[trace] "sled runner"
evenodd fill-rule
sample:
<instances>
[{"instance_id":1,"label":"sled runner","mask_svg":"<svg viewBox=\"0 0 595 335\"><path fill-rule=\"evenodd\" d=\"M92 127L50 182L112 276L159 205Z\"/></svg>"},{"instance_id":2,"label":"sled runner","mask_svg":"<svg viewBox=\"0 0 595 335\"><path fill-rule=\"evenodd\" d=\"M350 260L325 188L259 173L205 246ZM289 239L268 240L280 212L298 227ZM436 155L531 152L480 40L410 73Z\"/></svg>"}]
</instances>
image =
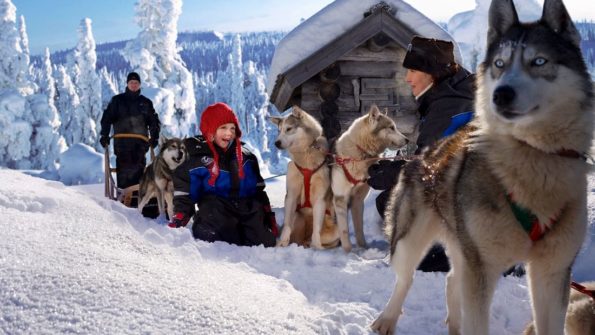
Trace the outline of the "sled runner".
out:
<instances>
[{"instance_id":1,"label":"sled runner","mask_svg":"<svg viewBox=\"0 0 595 335\"><path fill-rule=\"evenodd\" d=\"M110 162L110 157L109 146L106 146L104 153L104 196L110 199L118 201L129 207L137 207L139 198L139 184L136 184L123 189L117 187L112 173L117 172L117 167L112 169ZM145 136L137 134L115 134L110 138L134 138L141 139L148 142L149 138ZM150 147L151 160L154 160L155 156L153 147Z\"/></svg>"}]
</instances>

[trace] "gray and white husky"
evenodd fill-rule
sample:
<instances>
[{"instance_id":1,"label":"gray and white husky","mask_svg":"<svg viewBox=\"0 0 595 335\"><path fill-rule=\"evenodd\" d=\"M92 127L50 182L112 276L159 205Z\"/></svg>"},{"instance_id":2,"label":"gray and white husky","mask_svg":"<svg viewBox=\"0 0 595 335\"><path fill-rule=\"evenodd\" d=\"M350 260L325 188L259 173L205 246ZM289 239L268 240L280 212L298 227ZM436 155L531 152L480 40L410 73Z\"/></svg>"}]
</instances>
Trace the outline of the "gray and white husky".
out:
<instances>
[{"instance_id":1,"label":"gray and white husky","mask_svg":"<svg viewBox=\"0 0 595 335\"><path fill-rule=\"evenodd\" d=\"M287 168L284 225L277 245L283 247L291 243L296 243L303 246L309 246L318 249L335 247L339 243L338 230L335 222L330 184L330 172L327 164L328 150L328 144L320 124L315 118L297 106L293 106L292 113L282 117L270 117L271 122L278 126L279 133L275 143L278 149L287 150L291 158Z\"/></svg>"},{"instance_id":2,"label":"gray and white husky","mask_svg":"<svg viewBox=\"0 0 595 335\"><path fill-rule=\"evenodd\" d=\"M488 46L485 58L478 71L476 99L476 122L428 149L422 156L403 166L397 185L392 191L385 215L386 232L390 241L390 258L397 275L395 288L384 310L371 326L380 334L393 334L417 265L435 240L445 243L452 269L446 280L447 320L449 334L488 335L490 305L498 280L506 269L520 261L526 264L536 334L563 334L569 295L570 271L585 235L587 223L587 175L589 168L585 161L593 137L593 88L579 46L580 37L562 2L558 0L545 0L541 19L533 23L520 23L512 0L493 0L489 12Z\"/></svg>"},{"instance_id":3,"label":"gray and white husky","mask_svg":"<svg viewBox=\"0 0 595 335\"><path fill-rule=\"evenodd\" d=\"M151 198L156 196L160 215L165 214L165 206L167 203L167 213L170 219L173 217L173 185L172 176L173 172L186 158L186 149L183 140L178 138L167 138L161 134L159 141L160 152L151 163L146 167L140 182L139 191L139 200L138 209L140 213Z\"/></svg>"},{"instance_id":4,"label":"gray and white husky","mask_svg":"<svg viewBox=\"0 0 595 335\"><path fill-rule=\"evenodd\" d=\"M348 129L340 136L335 145L335 160L331 173L331 187L333 195L333 202L337 220L342 248L348 253L351 249L351 244L349 236L348 217L347 209L350 208L357 243L360 248L366 246L363 230L363 219L364 201L370 189L366 181L369 177L368 168L378 160L380 154L388 148L395 150L405 145L409 140L398 130L394 121L389 117L380 111L376 105L372 105L367 114L354 120Z\"/></svg>"}]
</instances>

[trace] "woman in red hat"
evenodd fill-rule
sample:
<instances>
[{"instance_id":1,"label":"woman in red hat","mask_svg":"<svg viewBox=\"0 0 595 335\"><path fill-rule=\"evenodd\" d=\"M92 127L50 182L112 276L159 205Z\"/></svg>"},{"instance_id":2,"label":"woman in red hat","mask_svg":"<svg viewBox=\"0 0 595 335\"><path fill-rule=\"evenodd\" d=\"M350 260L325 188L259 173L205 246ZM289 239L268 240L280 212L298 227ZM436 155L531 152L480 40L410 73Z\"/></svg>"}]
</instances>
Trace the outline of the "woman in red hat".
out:
<instances>
[{"instance_id":1,"label":"woman in red hat","mask_svg":"<svg viewBox=\"0 0 595 335\"><path fill-rule=\"evenodd\" d=\"M186 139L185 144L188 151L188 159L176 169L174 176L174 209L176 213L169 224L170 228L185 226L191 217L193 217L192 233L195 238L211 242L222 241L239 245L263 245L267 247L275 245L277 228L273 212L271 212L268 196L264 190L265 184L260 173L257 158L240 143L241 132L237 117L231 108L224 103L219 102L208 106L202 113L200 127L202 135Z\"/></svg>"}]
</instances>

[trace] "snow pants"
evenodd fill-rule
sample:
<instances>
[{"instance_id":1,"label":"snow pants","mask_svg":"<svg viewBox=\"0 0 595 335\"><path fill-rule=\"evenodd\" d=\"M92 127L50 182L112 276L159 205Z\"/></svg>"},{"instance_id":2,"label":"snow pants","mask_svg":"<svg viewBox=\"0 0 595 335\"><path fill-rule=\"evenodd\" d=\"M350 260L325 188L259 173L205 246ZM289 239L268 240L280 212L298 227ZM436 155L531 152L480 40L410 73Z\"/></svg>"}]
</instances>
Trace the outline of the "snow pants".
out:
<instances>
[{"instance_id":1,"label":"snow pants","mask_svg":"<svg viewBox=\"0 0 595 335\"><path fill-rule=\"evenodd\" d=\"M269 227L269 222L266 217L263 206L259 201L252 199L245 198L233 200L227 199L218 196L210 195L204 197L198 205L198 210L194 216L194 222L192 229L194 238L210 242L218 241L222 241L238 245L247 246L258 245L262 244L266 247L271 247L276 245L276 239Z\"/></svg>"},{"instance_id":2,"label":"snow pants","mask_svg":"<svg viewBox=\"0 0 595 335\"><path fill-rule=\"evenodd\" d=\"M148 143L142 140L133 138L114 139L114 152L116 156L117 180L117 187L123 189L139 183L145 168L146 162L145 156L148 149Z\"/></svg>"}]
</instances>

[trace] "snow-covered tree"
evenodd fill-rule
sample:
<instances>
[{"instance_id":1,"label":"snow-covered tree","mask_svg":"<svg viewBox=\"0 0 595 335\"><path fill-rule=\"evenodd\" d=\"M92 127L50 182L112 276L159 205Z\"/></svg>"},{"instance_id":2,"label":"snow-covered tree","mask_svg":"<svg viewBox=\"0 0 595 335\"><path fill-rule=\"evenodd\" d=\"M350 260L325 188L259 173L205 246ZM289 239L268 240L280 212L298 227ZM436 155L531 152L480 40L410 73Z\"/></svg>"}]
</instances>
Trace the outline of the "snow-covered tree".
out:
<instances>
[{"instance_id":1,"label":"snow-covered tree","mask_svg":"<svg viewBox=\"0 0 595 335\"><path fill-rule=\"evenodd\" d=\"M244 79L242 57L241 39L239 34L235 34L233 38L232 47L232 53L229 55L228 72L231 79L231 94L229 104L232 109L236 112L240 121L240 124L243 131L248 133L252 130L251 127L253 122L250 121L250 116L244 107Z\"/></svg>"},{"instance_id":2,"label":"snow-covered tree","mask_svg":"<svg viewBox=\"0 0 595 335\"><path fill-rule=\"evenodd\" d=\"M188 134L194 117L195 101L192 78L191 74L186 67L179 54L176 46L177 32L177 23L181 12L182 0L139 0L136 5L136 21L142 29L137 38L128 43L122 54L130 64L141 76L143 86L147 87L165 89L171 91L174 97L174 107L164 106L164 110L157 110L166 129L165 132L179 136L184 136ZM169 111L173 110L173 115L164 115Z\"/></svg>"},{"instance_id":3,"label":"snow-covered tree","mask_svg":"<svg viewBox=\"0 0 595 335\"><path fill-rule=\"evenodd\" d=\"M59 132L65 139L67 146L71 146L82 141L82 133L80 116L82 115L79 98L74 85L66 69L63 65L59 65L55 71L56 93L55 104L59 112L61 123Z\"/></svg>"},{"instance_id":4,"label":"snow-covered tree","mask_svg":"<svg viewBox=\"0 0 595 335\"><path fill-rule=\"evenodd\" d=\"M2 129L2 136L0 136L0 166L19 169L24 168L30 168L28 164L22 165L21 163L26 161L31 149L31 143L29 139L32 133L32 128L31 123L27 120L27 116L31 113L27 100L15 88L0 88L0 129ZM0 75L3 74L0 70Z\"/></svg>"},{"instance_id":5,"label":"snow-covered tree","mask_svg":"<svg viewBox=\"0 0 595 335\"><path fill-rule=\"evenodd\" d=\"M55 106L56 92L56 84L54 79L52 66L49 49L45 47L44 56L41 65L41 70L39 76L39 92L47 95Z\"/></svg>"},{"instance_id":6,"label":"snow-covered tree","mask_svg":"<svg viewBox=\"0 0 595 335\"><path fill-rule=\"evenodd\" d=\"M28 67L29 66L28 59L22 50L21 41L16 26L16 8L10 0L0 0L0 88L14 88L25 94L31 94L31 86L27 79Z\"/></svg>"},{"instance_id":7,"label":"snow-covered tree","mask_svg":"<svg viewBox=\"0 0 595 335\"><path fill-rule=\"evenodd\" d=\"M20 84L21 82L21 91L25 94L31 94L35 91L36 87L31 78L30 57L29 42L28 35L26 29L25 17L22 14L19 18L18 26L20 46L22 51L22 56L20 59L22 71L19 75L21 77L17 79Z\"/></svg>"},{"instance_id":8,"label":"snow-covered tree","mask_svg":"<svg viewBox=\"0 0 595 335\"><path fill-rule=\"evenodd\" d=\"M56 95L56 84L52 74L52 67L49 49L46 47L40 74L40 81L39 94L34 95L27 97L31 107L33 134L31 140L31 153L29 158L33 167L38 168L52 170L56 168L56 162L59 156L66 148L66 143L63 137L59 135L60 125L58 111L55 105Z\"/></svg>"},{"instance_id":9,"label":"snow-covered tree","mask_svg":"<svg viewBox=\"0 0 595 335\"><path fill-rule=\"evenodd\" d=\"M101 88L101 84L100 79L96 72L97 55L95 50L96 46L91 27L91 19L85 17L81 22L78 30L79 38L77 45L74 51L74 62L73 66L78 70L78 76L74 78L80 102L80 109L81 113L80 117L82 132L82 142L93 147L100 149L98 141L99 126L98 122L102 115Z\"/></svg>"},{"instance_id":10,"label":"snow-covered tree","mask_svg":"<svg viewBox=\"0 0 595 335\"><path fill-rule=\"evenodd\" d=\"M117 87L113 79L113 76L108 72L106 67L102 67L100 71L99 70L99 75L101 79L101 84L102 110L106 109L108 104L112 97L118 93Z\"/></svg>"},{"instance_id":11,"label":"snow-covered tree","mask_svg":"<svg viewBox=\"0 0 595 335\"><path fill-rule=\"evenodd\" d=\"M244 131L247 135L262 152L269 151L267 136L267 123L265 119L268 106L268 95L266 91L264 74L259 72L256 67L253 61L247 61L244 66L242 98L243 97L241 112L242 110L246 123Z\"/></svg>"},{"instance_id":12,"label":"snow-covered tree","mask_svg":"<svg viewBox=\"0 0 595 335\"><path fill-rule=\"evenodd\" d=\"M30 141L31 143L31 150L27 160L31 168L36 169L57 170L57 160L62 152L66 150L66 144L64 139L58 132L60 125L57 110L52 101L50 102L46 94L41 93L27 96L28 101L31 109L31 123L33 130Z\"/></svg>"}]
</instances>

